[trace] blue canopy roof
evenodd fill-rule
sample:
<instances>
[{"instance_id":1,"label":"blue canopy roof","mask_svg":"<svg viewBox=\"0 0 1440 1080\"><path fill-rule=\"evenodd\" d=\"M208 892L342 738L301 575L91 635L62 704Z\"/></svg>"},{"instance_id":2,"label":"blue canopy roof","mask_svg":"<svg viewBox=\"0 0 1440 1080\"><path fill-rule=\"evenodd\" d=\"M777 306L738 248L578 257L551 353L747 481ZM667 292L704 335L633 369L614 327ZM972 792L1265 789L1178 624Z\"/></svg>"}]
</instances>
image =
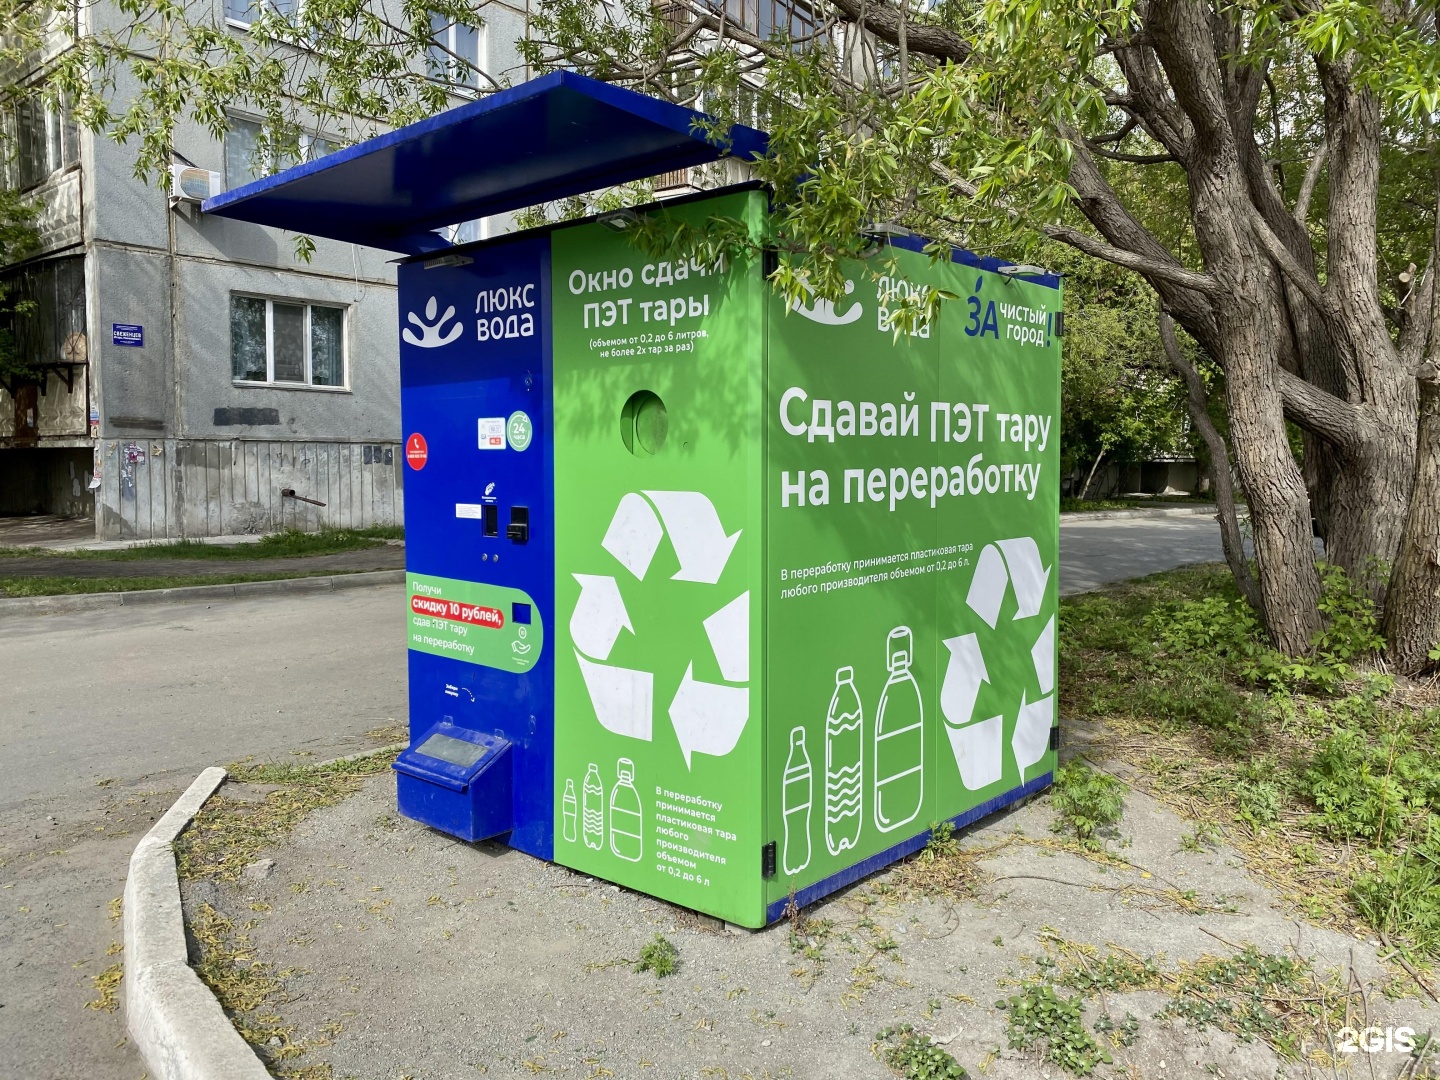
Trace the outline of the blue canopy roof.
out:
<instances>
[{"instance_id":1,"label":"blue canopy roof","mask_svg":"<svg viewBox=\"0 0 1440 1080\"><path fill-rule=\"evenodd\" d=\"M713 161L730 154L745 160L765 153L766 134L738 124L730 129L728 145L712 143L698 126L702 113L568 72L556 72L205 200L204 212L303 233L415 255L446 247L446 242L432 230L455 223L567 197Z\"/></svg>"}]
</instances>

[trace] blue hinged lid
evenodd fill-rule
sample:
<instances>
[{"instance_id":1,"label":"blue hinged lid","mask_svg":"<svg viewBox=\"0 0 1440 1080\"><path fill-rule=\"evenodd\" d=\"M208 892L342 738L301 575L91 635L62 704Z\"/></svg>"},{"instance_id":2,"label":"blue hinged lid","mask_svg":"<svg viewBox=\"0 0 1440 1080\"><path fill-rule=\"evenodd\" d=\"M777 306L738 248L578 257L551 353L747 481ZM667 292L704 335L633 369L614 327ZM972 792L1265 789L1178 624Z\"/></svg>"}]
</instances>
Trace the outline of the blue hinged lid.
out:
<instances>
[{"instance_id":1,"label":"blue hinged lid","mask_svg":"<svg viewBox=\"0 0 1440 1080\"><path fill-rule=\"evenodd\" d=\"M392 766L396 770L456 791L464 791L478 775L495 763L510 745L509 740L493 735L487 735L458 726L447 720L434 725L412 746L401 753Z\"/></svg>"}]
</instances>

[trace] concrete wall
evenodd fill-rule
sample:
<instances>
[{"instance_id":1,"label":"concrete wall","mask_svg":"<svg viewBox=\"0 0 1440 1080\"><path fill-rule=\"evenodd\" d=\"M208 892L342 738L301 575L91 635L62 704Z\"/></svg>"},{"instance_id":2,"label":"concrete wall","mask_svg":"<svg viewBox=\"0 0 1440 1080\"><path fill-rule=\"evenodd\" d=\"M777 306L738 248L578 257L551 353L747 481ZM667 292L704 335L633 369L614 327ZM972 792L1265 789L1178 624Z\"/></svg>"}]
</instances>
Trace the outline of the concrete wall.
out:
<instances>
[{"instance_id":1,"label":"concrete wall","mask_svg":"<svg viewBox=\"0 0 1440 1080\"><path fill-rule=\"evenodd\" d=\"M403 453L399 443L356 444L293 441L103 439L97 449L102 473L97 532L102 539L193 537L262 533L288 528L362 527L403 521ZM280 494L286 488L326 504L321 508Z\"/></svg>"}]
</instances>

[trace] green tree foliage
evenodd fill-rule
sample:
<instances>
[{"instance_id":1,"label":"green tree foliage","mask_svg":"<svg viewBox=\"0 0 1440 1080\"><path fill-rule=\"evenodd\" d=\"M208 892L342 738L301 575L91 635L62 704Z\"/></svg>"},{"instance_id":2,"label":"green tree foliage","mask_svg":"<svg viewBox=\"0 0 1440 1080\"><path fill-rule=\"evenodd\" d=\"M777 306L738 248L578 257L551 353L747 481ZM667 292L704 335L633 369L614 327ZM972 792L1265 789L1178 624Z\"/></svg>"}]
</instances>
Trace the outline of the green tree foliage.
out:
<instances>
[{"instance_id":1,"label":"green tree foliage","mask_svg":"<svg viewBox=\"0 0 1440 1080\"><path fill-rule=\"evenodd\" d=\"M1131 462L1192 453L1183 384L1164 358L1157 330L1158 307L1152 291L1137 277L1053 245L1045 251L1044 262L1065 274L1066 330L1063 341L1061 439L1062 473L1078 472L1080 478L1072 494L1081 496L1091 470L1110 461Z\"/></svg>"}]
</instances>

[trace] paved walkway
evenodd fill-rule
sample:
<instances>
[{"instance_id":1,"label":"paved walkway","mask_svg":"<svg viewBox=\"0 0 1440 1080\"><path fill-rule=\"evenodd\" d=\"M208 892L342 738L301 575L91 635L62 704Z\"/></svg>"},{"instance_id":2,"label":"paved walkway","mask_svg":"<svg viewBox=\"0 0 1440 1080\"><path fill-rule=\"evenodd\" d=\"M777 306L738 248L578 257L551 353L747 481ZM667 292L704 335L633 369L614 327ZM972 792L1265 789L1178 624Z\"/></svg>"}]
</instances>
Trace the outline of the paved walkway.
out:
<instances>
[{"instance_id":1,"label":"paved walkway","mask_svg":"<svg viewBox=\"0 0 1440 1080\"><path fill-rule=\"evenodd\" d=\"M96 523L93 518L64 518L53 515L33 515L13 516L0 516L0 547L19 546L78 546L95 540Z\"/></svg>"},{"instance_id":2,"label":"paved walkway","mask_svg":"<svg viewBox=\"0 0 1440 1080\"><path fill-rule=\"evenodd\" d=\"M61 556L25 556L0 558L0 577L45 577L100 578L143 577L185 578L220 575L261 574L299 572L327 573L353 571L371 571L404 568L405 552L403 546L381 544L372 547L328 554L285 558L231 559L156 558L152 559L85 559Z\"/></svg>"}]
</instances>

